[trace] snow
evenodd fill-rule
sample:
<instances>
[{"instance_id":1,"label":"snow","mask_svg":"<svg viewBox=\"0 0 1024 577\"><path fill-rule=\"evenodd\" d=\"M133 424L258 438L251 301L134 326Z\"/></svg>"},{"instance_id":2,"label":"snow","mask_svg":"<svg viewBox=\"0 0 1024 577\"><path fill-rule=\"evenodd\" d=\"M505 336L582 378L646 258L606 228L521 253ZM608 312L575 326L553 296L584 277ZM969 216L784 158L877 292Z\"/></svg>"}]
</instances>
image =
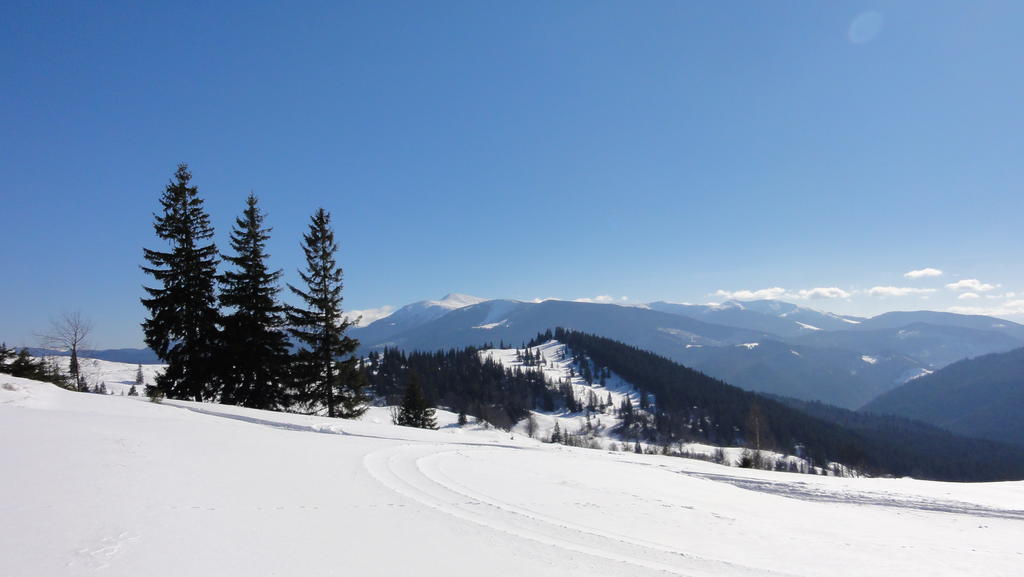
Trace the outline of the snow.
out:
<instances>
[{"instance_id":1,"label":"snow","mask_svg":"<svg viewBox=\"0 0 1024 577\"><path fill-rule=\"evenodd\" d=\"M127 394L130 388L134 384L138 368L141 366L145 384L154 384L156 377L164 371L166 365L158 364L146 364L142 365L109 361L82 357L79 361L79 372L89 386L93 387L104 384L108 392L116 395ZM61 370L67 373L70 363L70 357L61 356L59 357L46 357L53 360ZM137 391L141 395L145 394L144 388Z\"/></svg>"},{"instance_id":2,"label":"snow","mask_svg":"<svg viewBox=\"0 0 1024 577\"><path fill-rule=\"evenodd\" d=\"M478 329L488 330L505 326L508 321L509 320L505 319L504 320L496 322L491 323L487 323L473 327L471 328Z\"/></svg>"},{"instance_id":3,"label":"snow","mask_svg":"<svg viewBox=\"0 0 1024 577\"><path fill-rule=\"evenodd\" d=\"M814 331L820 331L824 329L808 324L797 321L795 321L797 325L804 329Z\"/></svg>"},{"instance_id":4,"label":"snow","mask_svg":"<svg viewBox=\"0 0 1024 577\"><path fill-rule=\"evenodd\" d=\"M861 360L866 363L872 365L877 364L878 360L876 357L874 357L867 355L862 355Z\"/></svg>"},{"instance_id":5,"label":"snow","mask_svg":"<svg viewBox=\"0 0 1024 577\"><path fill-rule=\"evenodd\" d=\"M896 382L905 383L933 373L934 371L921 367L917 368L909 369L900 375Z\"/></svg>"},{"instance_id":6,"label":"snow","mask_svg":"<svg viewBox=\"0 0 1024 577\"><path fill-rule=\"evenodd\" d=\"M735 346L740 347L744 347L748 349L749 350L751 350L759 346L759 342L754 342L750 343L742 343Z\"/></svg>"},{"instance_id":7,"label":"snow","mask_svg":"<svg viewBox=\"0 0 1024 577\"><path fill-rule=\"evenodd\" d=\"M700 575L714 576L1019 575L1024 547L1024 483L958 484L902 480L829 478L726 467L696 460L551 446L491 429L447 427L434 431L392 426L381 409L354 421L182 402L148 403L144 399L71 393L48 384L0 375L0 509L1 575L218 576L297 575L480 575L607 576Z\"/></svg>"},{"instance_id":8,"label":"snow","mask_svg":"<svg viewBox=\"0 0 1024 577\"><path fill-rule=\"evenodd\" d=\"M564 382L572 385L575 394L585 402L592 391L600 401L606 401L610 396L613 408L618 408L628 397L634 406L640 406L640 395L635 388L613 372L603 386L597 383L591 385L578 375L576 368L566 346L553 340L529 349L533 355L538 355L545 360L541 367L527 367L517 358L517 349L492 349L480 351L481 358L490 358L509 368L519 367L525 370L541 370L549 383L556 384ZM570 413L566 411L551 413L531 411L536 427L535 438L549 438L557 422L562 432L574 434L584 430L587 420L585 412ZM590 419L592 428L597 427L598 444L606 448L618 440L609 435L610 431L621 423L621 419L611 413L595 412ZM527 418L513 428L524 436L527 431Z\"/></svg>"},{"instance_id":9,"label":"snow","mask_svg":"<svg viewBox=\"0 0 1024 577\"><path fill-rule=\"evenodd\" d=\"M483 298L457 293L451 293L439 300L425 302L429 306L435 306L451 310L462 308L484 302L488 300Z\"/></svg>"},{"instance_id":10,"label":"snow","mask_svg":"<svg viewBox=\"0 0 1024 577\"><path fill-rule=\"evenodd\" d=\"M798 351L794 350L790 350L790 353L797 357L801 357L802 356Z\"/></svg>"},{"instance_id":11,"label":"snow","mask_svg":"<svg viewBox=\"0 0 1024 577\"><path fill-rule=\"evenodd\" d=\"M442 430L428 431L392 426L384 408L352 421L177 401L154 404L142 398L76 393L33 381L0 375L0 541L0 575L103 576L421 575L654 576L859 576L863 575L1018 576L1024 555L1024 482L965 484L899 479L836 478L731 468L697 460L553 446L493 429L453 426L454 414L439 412Z\"/></svg>"}]
</instances>

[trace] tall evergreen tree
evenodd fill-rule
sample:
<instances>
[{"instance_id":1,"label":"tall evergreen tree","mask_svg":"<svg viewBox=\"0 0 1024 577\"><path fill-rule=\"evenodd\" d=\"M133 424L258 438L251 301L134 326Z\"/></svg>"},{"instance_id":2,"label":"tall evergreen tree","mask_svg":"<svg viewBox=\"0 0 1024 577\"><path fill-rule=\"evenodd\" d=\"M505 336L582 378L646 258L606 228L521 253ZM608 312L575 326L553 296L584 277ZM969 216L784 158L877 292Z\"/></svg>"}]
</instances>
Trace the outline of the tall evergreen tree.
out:
<instances>
[{"instance_id":1,"label":"tall evergreen tree","mask_svg":"<svg viewBox=\"0 0 1024 577\"><path fill-rule=\"evenodd\" d=\"M219 339L218 323L219 317L215 292L216 267L218 262L217 250L212 240L214 232L199 196L197 187L191 185L191 174L185 164L179 164L173 180L167 186L161 200L162 214L153 216L156 235L169 244L169 251L144 250L144 256L149 265L141 267L161 286L144 288L149 297L141 299L150 315L143 323L146 344L168 365L156 384L161 392L171 397L201 400L214 397L217 391L214 359Z\"/></svg>"},{"instance_id":2,"label":"tall evergreen tree","mask_svg":"<svg viewBox=\"0 0 1024 577\"><path fill-rule=\"evenodd\" d=\"M263 226L265 216L258 207L255 195L249 194L243 215L237 219L230 241L236 256L223 256L235 269L224 273L221 278L222 286L220 296L221 305L232 311L224 317L223 348L221 363L221 378L223 385L221 402L261 409L278 409L284 404L289 371L289 343L284 328L284 308L278 301L280 271L268 271L266 245L271 229Z\"/></svg>"},{"instance_id":3,"label":"tall evergreen tree","mask_svg":"<svg viewBox=\"0 0 1024 577\"><path fill-rule=\"evenodd\" d=\"M9 367L9 363L14 357L14 353L13 349L8 348L5 343L0 343L0 372L7 373L10 371Z\"/></svg>"},{"instance_id":4,"label":"tall evergreen tree","mask_svg":"<svg viewBox=\"0 0 1024 577\"><path fill-rule=\"evenodd\" d=\"M428 403L425 397L418 377L416 373L410 373L408 382L401 406L394 421L396 425L432 429L436 429L435 409Z\"/></svg>"},{"instance_id":5,"label":"tall evergreen tree","mask_svg":"<svg viewBox=\"0 0 1024 577\"><path fill-rule=\"evenodd\" d=\"M295 382L298 401L313 409L325 407L329 416L351 418L361 415L366 409L365 380L357 366L357 359L352 355L358 346L358 341L345 334L352 323L343 315L341 294L343 271L334 258L338 249L330 222L330 215L321 207L312 217L308 233L304 235L303 249L306 257L306 269L299 271L307 290L302 290L289 284L288 288L305 302L305 307L291 307L288 312L289 332L301 345L295 359Z\"/></svg>"}]
</instances>

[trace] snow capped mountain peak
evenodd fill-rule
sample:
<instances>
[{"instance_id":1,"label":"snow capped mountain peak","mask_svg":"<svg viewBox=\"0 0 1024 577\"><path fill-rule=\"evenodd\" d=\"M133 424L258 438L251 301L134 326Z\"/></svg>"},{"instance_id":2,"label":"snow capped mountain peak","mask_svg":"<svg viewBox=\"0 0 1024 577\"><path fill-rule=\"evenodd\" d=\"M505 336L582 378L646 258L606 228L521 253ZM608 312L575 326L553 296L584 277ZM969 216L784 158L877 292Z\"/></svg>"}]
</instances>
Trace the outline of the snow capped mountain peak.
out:
<instances>
[{"instance_id":1,"label":"snow capped mountain peak","mask_svg":"<svg viewBox=\"0 0 1024 577\"><path fill-rule=\"evenodd\" d=\"M425 301L428 306L436 306L452 310L481 303L487 301L487 299L459 293L449 293L439 300L433 301Z\"/></svg>"}]
</instances>

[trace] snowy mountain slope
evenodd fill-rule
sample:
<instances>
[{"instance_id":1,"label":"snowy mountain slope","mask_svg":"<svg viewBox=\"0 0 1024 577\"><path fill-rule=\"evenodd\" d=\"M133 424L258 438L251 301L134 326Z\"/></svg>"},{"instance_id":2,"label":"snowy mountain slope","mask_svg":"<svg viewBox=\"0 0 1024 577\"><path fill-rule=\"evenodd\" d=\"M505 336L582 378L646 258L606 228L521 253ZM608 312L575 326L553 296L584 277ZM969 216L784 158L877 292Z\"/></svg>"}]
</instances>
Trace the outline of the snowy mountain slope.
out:
<instances>
[{"instance_id":1,"label":"snowy mountain slope","mask_svg":"<svg viewBox=\"0 0 1024 577\"><path fill-rule=\"evenodd\" d=\"M90 387L96 387L103 384L108 392L115 395L126 394L130 388L135 382L137 371L141 366L144 384L153 385L157 376L165 370L166 365L158 364L136 364L108 361L99 359L82 357L79 361L79 370L81 375ZM70 363L70 356L50 357L63 372L67 373ZM138 390L139 395L145 395L145 390Z\"/></svg>"},{"instance_id":2,"label":"snowy mountain slope","mask_svg":"<svg viewBox=\"0 0 1024 577\"><path fill-rule=\"evenodd\" d=\"M2 509L0 575L371 575L459 575L624 576L671 575L704 576L1017 575L1024 550L1024 483L957 484L895 479L848 479L735 469L693 460L551 446L493 431L412 430L370 420L352 421L189 403L155 405L140 399L72 393L41 383L0 376L0 505Z\"/></svg>"},{"instance_id":3,"label":"snowy mountain slope","mask_svg":"<svg viewBox=\"0 0 1024 577\"><path fill-rule=\"evenodd\" d=\"M487 301L478 297L456 293L451 293L439 300L429 300L421 301L404 306L387 316L383 317L364 327L354 328L353 332L362 334L364 338L368 339L374 342L386 342L402 332L410 330L437 319L454 310Z\"/></svg>"},{"instance_id":4,"label":"snowy mountain slope","mask_svg":"<svg viewBox=\"0 0 1024 577\"><path fill-rule=\"evenodd\" d=\"M500 343L520 344L549 329L559 326L597 333L662 352L672 351L688 344L716 345L751 341L763 337L762 333L707 323L684 317L636 307L551 300L538 303L501 300L492 300L454 310L432 321L401 332L389 334L387 340L377 340L376 325L382 321L352 331L352 335L360 340L364 350L393 346L411 350L435 350L454 347L479 346L485 343Z\"/></svg>"},{"instance_id":5,"label":"snowy mountain slope","mask_svg":"<svg viewBox=\"0 0 1024 577\"><path fill-rule=\"evenodd\" d=\"M647 304L651 309L694 318L705 322L770 333L785 337L796 336L819 330L844 330L859 323L863 320L859 317L839 315L815 310L776 300L762 300L758 301L727 301L720 304L710 305L679 304L660 301Z\"/></svg>"},{"instance_id":6,"label":"snowy mountain slope","mask_svg":"<svg viewBox=\"0 0 1024 577\"><path fill-rule=\"evenodd\" d=\"M770 394L823 402L846 408L856 409L876 397L903 384L910 376L922 374L927 366L908 356L890 353L868 356L848 349L788 344L773 340L763 340L755 347L693 347L677 352L673 357L681 363L746 389Z\"/></svg>"},{"instance_id":7,"label":"snowy mountain slope","mask_svg":"<svg viewBox=\"0 0 1024 577\"><path fill-rule=\"evenodd\" d=\"M913 323L897 328L866 330L823 331L788 339L789 343L822 348L835 348L858 352L867 356L888 355L898 355L912 358L920 362L923 367L933 369L940 368L961 359L997 352L1003 352L1024 346L1024 342L1003 332L948 325L936 325L924 323Z\"/></svg>"},{"instance_id":8,"label":"snowy mountain slope","mask_svg":"<svg viewBox=\"0 0 1024 577\"><path fill-rule=\"evenodd\" d=\"M933 311L895 311L882 314L865 320L858 325L847 327L851 330L874 330L897 329L920 323L936 326L945 326L1001 333L1024 342L1024 325L1003 319L989 316L977 315L966 315L953 313Z\"/></svg>"}]
</instances>

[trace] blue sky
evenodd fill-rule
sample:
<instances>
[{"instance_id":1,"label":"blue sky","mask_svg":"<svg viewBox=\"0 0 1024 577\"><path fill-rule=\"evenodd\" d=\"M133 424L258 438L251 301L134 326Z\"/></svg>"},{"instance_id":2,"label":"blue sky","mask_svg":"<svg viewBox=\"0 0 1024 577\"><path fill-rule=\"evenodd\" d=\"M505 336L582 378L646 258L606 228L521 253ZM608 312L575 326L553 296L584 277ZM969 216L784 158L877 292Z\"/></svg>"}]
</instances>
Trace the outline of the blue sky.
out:
<instances>
[{"instance_id":1,"label":"blue sky","mask_svg":"<svg viewBox=\"0 0 1024 577\"><path fill-rule=\"evenodd\" d=\"M0 341L27 345L60 312L78 309L95 321L95 346L141 346L142 246L158 247L150 223L159 195L178 162L188 162L225 248L227 232L250 190L258 195L273 227L272 262L295 281L301 235L314 208L323 206L335 215L349 309L365 310L460 292L515 299L608 297L633 303L662 299L695 303L773 295L816 308L867 315L900 308L988 312L1024 321L1023 215L1024 79L1024 2L471 2L223 3L4 3L0 11L0 247ZM904 276L930 267L942 275Z\"/></svg>"}]
</instances>

